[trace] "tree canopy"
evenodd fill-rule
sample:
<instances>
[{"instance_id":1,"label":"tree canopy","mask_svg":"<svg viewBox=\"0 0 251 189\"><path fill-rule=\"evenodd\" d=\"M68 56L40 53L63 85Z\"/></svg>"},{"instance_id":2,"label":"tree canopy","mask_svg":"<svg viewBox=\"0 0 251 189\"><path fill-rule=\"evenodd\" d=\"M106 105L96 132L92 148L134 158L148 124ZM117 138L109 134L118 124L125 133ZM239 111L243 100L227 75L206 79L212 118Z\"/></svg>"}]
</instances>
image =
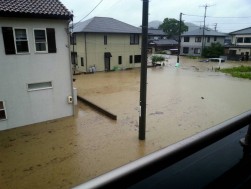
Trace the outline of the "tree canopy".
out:
<instances>
[{"instance_id":1,"label":"tree canopy","mask_svg":"<svg viewBox=\"0 0 251 189\"><path fill-rule=\"evenodd\" d=\"M179 21L173 18L165 18L163 22L159 27L159 29L162 29L168 36L168 38L177 37L179 34ZM188 31L188 25L187 27L183 21L181 21L181 33L184 33L182 32Z\"/></svg>"},{"instance_id":2,"label":"tree canopy","mask_svg":"<svg viewBox=\"0 0 251 189\"><path fill-rule=\"evenodd\" d=\"M211 58L218 57L224 54L224 48L221 44L217 42L218 43L211 43L211 46L207 47L205 47L202 53L202 56L207 58Z\"/></svg>"}]
</instances>

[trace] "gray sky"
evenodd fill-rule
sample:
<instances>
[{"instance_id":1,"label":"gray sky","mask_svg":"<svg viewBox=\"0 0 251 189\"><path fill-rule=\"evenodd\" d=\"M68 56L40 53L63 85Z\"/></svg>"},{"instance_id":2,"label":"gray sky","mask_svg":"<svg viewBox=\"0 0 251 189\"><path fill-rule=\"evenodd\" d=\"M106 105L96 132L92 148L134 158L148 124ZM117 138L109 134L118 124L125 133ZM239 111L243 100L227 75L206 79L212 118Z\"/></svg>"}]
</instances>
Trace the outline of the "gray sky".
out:
<instances>
[{"instance_id":1,"label":"gray sky","mask_svg":"<svg viewBox=\"0 0 251 189\"><path fill-rule=\"evenodd\" d=\"M197 25L203 25L203 18L205 9L203 6L207 4L208 6L207 11L206 26L213 28L217 22L217 30L223 32L229 32L249 27L251 27L251 0L219 0L221 1L212 0L150 0L149 7L149 21L157 20L162 21L166 18L174 18L178 20L180 12L184 13L182 21L191 22ZM142 0L103 0L101 4L87 17L83 21L95 16L110 17L127 23L136 26L140 26L142 22ZM60 0L68 9L74 13L74 22L77 22L88 14L101 0Z\"/></svg>"}]
</instances>

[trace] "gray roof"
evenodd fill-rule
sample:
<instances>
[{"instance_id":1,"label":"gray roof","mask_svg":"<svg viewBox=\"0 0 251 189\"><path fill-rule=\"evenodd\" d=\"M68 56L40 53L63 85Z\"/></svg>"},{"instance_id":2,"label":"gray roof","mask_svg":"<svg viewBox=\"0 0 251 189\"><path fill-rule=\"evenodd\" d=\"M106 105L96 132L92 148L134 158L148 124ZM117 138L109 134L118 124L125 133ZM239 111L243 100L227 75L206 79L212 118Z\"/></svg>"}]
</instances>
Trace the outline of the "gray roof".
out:
<instances>
[{"instance_id":1,"label":"gray roof","mask_svg":"<svg viewBox=\"0 0 251 189\"><path fill-rule=\"evenodd\" d=\"M53 18L68 19L72 17L72 15L64 5L58 0L0 0L0 16L5 17L36 17L49 18Z\"/></svg>"},{"instance_id":2,"label":"gray roof","mask_svg":"<svg viewBox=\"0 0 251 189\"><path fill-rule=\"evenodd\" d=\"M162 35L166 36L167 34L165 32L164 33L162 29L148 29L148 35L160 36L164 36Z\"/></svg>"},{"instance_id":3,"label":"gray roof","mask_svg":"<svg viewBox=\"0 0 251 189\"><path fill-rule=\"evenodd\" d=\"M242 34L251 34L251 27L247 27L249 28L246 28L232 32L228 33L231 35Z\"/></svg>"},{"instance_id":4,"label":"gray roof","mask_svg":"<svg viewBox=\"0 0 251 189\"><path fill-rule=\"evenodd\" d=\"M185 32L181 35L184 36L203 36L203 28L198 28L198 29L190 31ZM215 31L216 30L213 30L206 28L204 32L204 35L207 36L223 36L221 37L227 36L227 34Z\"/></svg>"},{"instance_id":5,"label":"gray roof","mask_svg":"<svg viewBox=\"0 0 251 189\"><path fill-rule=\"evenodd\" d=\"M141 28L133 26L115 19L106 17L94 17L90 19L83 22L77 23L76 23L74 27L73 32L82 32L87 33L85 32L96 33L141 33Z\"/></svg>"},{"instance_id":6,"label":"gray roof","mask_svg":"<svg viewBox=\"0 0 251 189\"><path fill-rule=\"evenodd\" d=\"M177 45L178 43L178 42L172 39L161 39L152 41L154 43L158 45Z\"/></svg>"}]
</instances>

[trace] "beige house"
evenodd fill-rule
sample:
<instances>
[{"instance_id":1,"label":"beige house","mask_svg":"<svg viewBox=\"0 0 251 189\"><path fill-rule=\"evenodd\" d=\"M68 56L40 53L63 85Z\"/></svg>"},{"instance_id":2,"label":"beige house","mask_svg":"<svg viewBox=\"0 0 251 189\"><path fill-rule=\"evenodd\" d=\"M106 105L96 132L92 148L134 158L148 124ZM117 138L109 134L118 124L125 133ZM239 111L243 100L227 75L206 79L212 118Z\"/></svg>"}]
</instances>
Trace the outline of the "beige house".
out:
<instances>
[{"instance_id":1,"label":"beige house","mask_svg":"<svg viewBox=\"0 0 251 189\"><path fill-rule=\"evenodd\" d=\"M74 25L72 37L71 42L71 49L72 63L76 65L75 69L79 72L91 72L94 66L95 71L107 71L119 69L127 69L136 67L140 67L141 59L141 28L135 27L131 25L125 23L112 18L102 17L95 17L90 19L83 22L77 23Z\"/></svg>"}]
</instances>

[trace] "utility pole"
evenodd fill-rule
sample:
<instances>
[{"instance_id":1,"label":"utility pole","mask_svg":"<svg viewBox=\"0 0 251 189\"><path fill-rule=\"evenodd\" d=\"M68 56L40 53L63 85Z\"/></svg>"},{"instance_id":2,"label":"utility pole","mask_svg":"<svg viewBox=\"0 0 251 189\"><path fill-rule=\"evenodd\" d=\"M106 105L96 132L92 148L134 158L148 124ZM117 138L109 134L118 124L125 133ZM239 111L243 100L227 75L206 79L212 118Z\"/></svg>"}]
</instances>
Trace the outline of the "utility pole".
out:
<instances>
[{"instance_id":1,"label":"utility pole","mask_svg":"<svg viewBox=\"0 0 251 189\"><path fill-rule=\"evenodd\" d=\"M142 27L142 37L141 56L141 68L140 87L140 104L139 115L139 140L145 140L146 117L146 104L147 84L147 55L148 39L147 41L148 35L148 14L149 0L143 0Z\"/></svg>"},{"instance_id":2,"label":"utility pole","mask_svg":"<svg viewBox=\"0 0 251 189\"><path fill-rule=\"evenodd\" d=\"M202 51L201 54L203 52L205 45L205 22L206 18L207 8L212 6L214 5L206 5L208 4L204 5L201 7L205 7L204 16L203 32L202 41Z\"/></svg>"},{"instance_id":3,"label":"utility pole","mask_svg":"<svg viewBox=\"0 0 251 189\"><path fill-rule=\"evenodd\" d=\"M178 46L178 51L177 58L177 62L175 66L178 67L179 67L179 59L180 53L181 39L181 27L182 17L182 13L180 13L179 27L179 31Z\"/></svg>"},{"instance_id":4,"label":"utility pole","mask_svg":"<svg viewBox=\"0 0 251 189\"><path fill-rule=\"evenodd\" d=\"M217 31L217 23L215 23L214 26L214 30Z\"/></svg>"}]
</instances>

